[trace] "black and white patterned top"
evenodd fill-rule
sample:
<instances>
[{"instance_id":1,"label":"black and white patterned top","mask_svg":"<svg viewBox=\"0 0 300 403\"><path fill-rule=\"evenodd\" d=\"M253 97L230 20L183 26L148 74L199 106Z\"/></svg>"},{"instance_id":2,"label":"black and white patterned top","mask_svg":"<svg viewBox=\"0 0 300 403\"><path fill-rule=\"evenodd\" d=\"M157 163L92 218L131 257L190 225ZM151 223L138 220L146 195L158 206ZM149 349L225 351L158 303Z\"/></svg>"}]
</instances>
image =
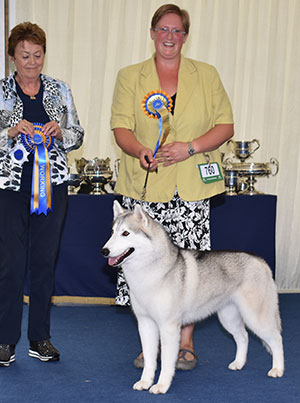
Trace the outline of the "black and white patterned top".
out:
<instances>
[{"instance_id":1,"label":"black and white patterned top","mask_svg":"<svg viewBox=\"0 0 300 403\"><path fill-rule=\"evenodd\" d=\"M80 147L83 141L84 131L80 124L70 88L67 83L42 74L41 79L43 87L43 106L50 120L54 120L59 124L62 131L62 141L55 139L53 148L49 152L49 156L51 171L51 180L54 185L60 184L68 180L68 170L67 166L66 153L76 149ZM0 188L9 190L18 191L20 190L23 163L27 158L29 153L24 147L24 157L21 161L14 158L14 152L21 144L20 135L13 139L9 139L8 134L9 128L17 125L23 118L23 104L17 93L14 75L10 76L0 81Z\"/></svg>"}]
</instances>

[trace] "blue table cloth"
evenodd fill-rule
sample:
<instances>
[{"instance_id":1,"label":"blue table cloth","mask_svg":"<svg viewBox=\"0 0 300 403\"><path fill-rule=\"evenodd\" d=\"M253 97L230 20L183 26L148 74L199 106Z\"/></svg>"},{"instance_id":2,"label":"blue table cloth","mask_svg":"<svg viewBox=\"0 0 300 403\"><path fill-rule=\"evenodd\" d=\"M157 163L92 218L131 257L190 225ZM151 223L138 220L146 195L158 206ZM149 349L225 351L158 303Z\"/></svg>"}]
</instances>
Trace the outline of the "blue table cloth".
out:
<instances>
[{"instance_id":1,"label":"blue table cloth","mask_svg":"<svg viewBox=\"0 0 300 403\"><path fill-rule=\"evenodd\" d=\"M109 267L106 260L101 256L101 249L110 235L113 216L112 205L114 200L117 196L112 194L102 195L92 195L80 194L69 196L69 205L62 237L56 272L55 296L70 296L100 298L104 300L114 298L115 293L117 269ZM275 245L276 207L277 197L272 195L238 196L221 196L213 197L211 201L211 237L212 249L219 250L236 250L247 251L262 256L268 263L275 275Z\"/></svg>"}]
</instances>

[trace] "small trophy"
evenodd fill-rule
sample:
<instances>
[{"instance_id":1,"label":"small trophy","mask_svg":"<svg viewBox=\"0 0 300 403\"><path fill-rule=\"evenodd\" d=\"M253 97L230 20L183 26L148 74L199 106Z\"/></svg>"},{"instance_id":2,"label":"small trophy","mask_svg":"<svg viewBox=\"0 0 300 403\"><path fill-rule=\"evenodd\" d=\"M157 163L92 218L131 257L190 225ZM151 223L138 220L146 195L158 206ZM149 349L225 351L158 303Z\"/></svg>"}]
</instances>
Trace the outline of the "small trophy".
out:
<instances>
[{"instance_id":1,"label":"small trophy","mask_svg":"<svg viewBox=\"0 0 300 403\"><path fill-rule=\"evenodd\" d=\"M237 159L238 159L242 162L243 162L253 154L260 146L259 140L255 139L251 141L236 141L230 140L226 143L227 145L232 144L233 148L233 151Z\"/></svg>"},{"instance_id":2,"label":"small trophy","mask_svg":"<svg viewBox=\"0 0 300 403\"><path fill-rule=\"evenodd\" d=\"M225 180L225 185L227 189L226 195L238 195L236 194L251 195L260 194L261 192L257 191L254 186L258 177L268 177L277 175L279 168L279 163L275 158L271 158L270 162L264 163L247 162L246 160L261 146L257 139L250 141L236 141L230 140L225 144L230 145L235 157L240 161L235 163L231 158L223 159L223 165Z\"/></svg>"}]
</instances>

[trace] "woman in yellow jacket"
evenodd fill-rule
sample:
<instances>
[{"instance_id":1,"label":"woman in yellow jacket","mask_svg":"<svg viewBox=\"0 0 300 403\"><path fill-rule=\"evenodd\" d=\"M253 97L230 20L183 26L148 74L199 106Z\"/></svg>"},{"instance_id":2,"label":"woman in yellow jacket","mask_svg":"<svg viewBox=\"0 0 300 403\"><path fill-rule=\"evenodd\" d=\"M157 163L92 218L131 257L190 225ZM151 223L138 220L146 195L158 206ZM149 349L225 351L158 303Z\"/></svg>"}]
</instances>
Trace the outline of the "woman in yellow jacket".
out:
<instances>
[{"instance_id":1,"label":"woman in yellow jacket","mask_svg":"<svg viewBox=\"0 0 300 403\"><path fill-rule=\"evenodd\" d=\"M188 13L175 5L170 4L159 7L152 19L150 33L155 46L155 53L152 58L144 62L122 69L118 74L113 99L111 125L117 143L122 150L120 169L115 191L123 195L123 205L131 209L136 203L140 203L147 169L150 171L143 205L148 214L163 225L173 241L181 247L204 250L210 249L209 198L224 191L219 147L233 135L233 120L230 102L216 70L213 66L184 57L181 53L181 49L188 36L190 22ZM193 324L182 327L180 351L176 369L193 369L197 361L193 345ZM130 305L128 289L121 269L118 276L116 303L120 305ZM165 132L167 136L165 142L158 147L159 117L161 117L161 140ZM143 367L143 357L141 353L133 363L138 367ZM164 103L162 109L156 110L153 101L158 100L158 104Z\"/></svg>"}]
</instances>

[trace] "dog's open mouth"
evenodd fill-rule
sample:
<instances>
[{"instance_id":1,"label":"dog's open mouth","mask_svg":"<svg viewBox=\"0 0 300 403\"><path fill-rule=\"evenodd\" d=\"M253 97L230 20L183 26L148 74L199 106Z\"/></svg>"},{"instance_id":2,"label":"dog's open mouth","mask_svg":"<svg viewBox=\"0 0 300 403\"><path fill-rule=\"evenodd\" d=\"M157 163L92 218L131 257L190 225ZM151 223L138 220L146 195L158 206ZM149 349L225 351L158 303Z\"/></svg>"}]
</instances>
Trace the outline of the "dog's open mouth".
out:
<instances>
[{"instance_id":1,"label":"dog's open mouth","mask_svg":"<svg viewBox=\"0 0 300 403\"><path fill-rule=\"evenodd\" d=\"M128 249L120 255L116 257L112 257L108 258L108 264L111 266L118 266L129 256L134 252L134 248L130 248Z\"/></svg>"}]
</instances>

